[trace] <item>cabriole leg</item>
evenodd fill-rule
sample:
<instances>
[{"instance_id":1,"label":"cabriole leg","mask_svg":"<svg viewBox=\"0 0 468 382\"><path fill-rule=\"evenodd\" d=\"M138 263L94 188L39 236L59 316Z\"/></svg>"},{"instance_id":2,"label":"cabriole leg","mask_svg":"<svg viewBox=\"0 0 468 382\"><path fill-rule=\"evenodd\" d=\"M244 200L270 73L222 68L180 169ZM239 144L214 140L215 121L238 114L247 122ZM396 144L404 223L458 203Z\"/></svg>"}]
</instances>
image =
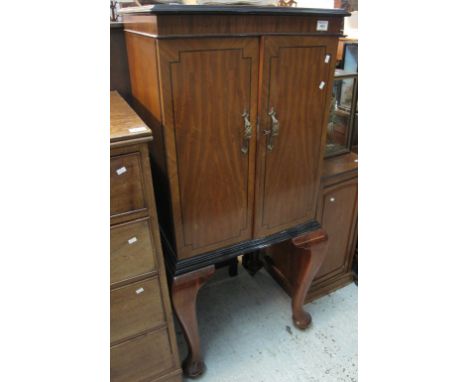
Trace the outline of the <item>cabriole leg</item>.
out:
<instances>
[{"instance_id":1,"label":"cabriole leg","mask_svg":"<svg viewBox=\"0 0 468 382\"><path fill-rule=\"evenodd\" d=\"M173 278L171 290L174 310L181 324L188 347L188 354L182 365L183 371L186 376L194 378L203 374L205 367L200 347L200 341L196 311L196 304L198 292L203 285L214 273L215 267L212 265L201 269L178 276Z\"/></svg>"},{"instance_id":2,"label":"cabriole leg","mask_svg":"<svg viewBox=\"0 0 468 382\"><path fill-rule=\"evenodd\" d=\"M311 323L311 317L309 313L305 311L303 307L306 296L314 278L318 272L322 264L326 254L328 246L328 238L326 233L322 228L314 231L298 236L290 240L273 245L264 250L266 267L269 272L278 282L292 297L292 316L294 325L300 329L305 329L309 327Z\"/></svg>"},{"instance_id":3,"label":"cabriole leg","mask_svg":"<svg viewBox=\"0 0 468 382\"><path fill-rule=\"evenodd\" d=\"M326 232L321 229L295 238L291 241L296 250L293 255L298 257L298 260L301 264L299 274L292 292L292 303L293 319L294 325L300 329L305 329L309 327L311 323L311 315L305 311L303 307L306 295L310 287L315 276L318 272L323 262L328 246L328 240Z\"/></svg>"}]
</instances>

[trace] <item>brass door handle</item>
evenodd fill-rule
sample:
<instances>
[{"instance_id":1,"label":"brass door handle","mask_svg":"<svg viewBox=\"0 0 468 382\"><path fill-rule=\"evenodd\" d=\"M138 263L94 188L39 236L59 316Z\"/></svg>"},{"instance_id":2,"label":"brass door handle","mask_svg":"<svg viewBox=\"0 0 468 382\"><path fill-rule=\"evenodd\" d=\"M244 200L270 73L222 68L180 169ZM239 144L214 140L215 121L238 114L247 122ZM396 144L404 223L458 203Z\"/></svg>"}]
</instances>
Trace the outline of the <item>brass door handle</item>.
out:
<instances>
[{"instance_id":1,"label":"brass door handle","mask_svg":"<svg viewBox=\"0 0 468 382\"><path fill-rule=\"evenodd\" d=\"M249 149L249 141L252 135L252 128L251 124L249 120L249 114L246 110L242 115L244 119L244 124L243 141L241 149L242 154L247 154Z\"/></svg>"},{"instance_id":2,"label":"brass door handle","mask_svg":"<svg viewBox=\"0 0 468 382\"><path fill-rule=\"evenodd\" d=\"M271 151L273 150L273 146L274 138L275 137L279 135L279 129L280 127L278 119L276 117L276 113L272 107L271 110L268 114L271 118L271 121L272 125L271 130L269 130L265 131L265 134L269 135L267 144L267 148L270 152Z\"/></svg>"}]
</instances>

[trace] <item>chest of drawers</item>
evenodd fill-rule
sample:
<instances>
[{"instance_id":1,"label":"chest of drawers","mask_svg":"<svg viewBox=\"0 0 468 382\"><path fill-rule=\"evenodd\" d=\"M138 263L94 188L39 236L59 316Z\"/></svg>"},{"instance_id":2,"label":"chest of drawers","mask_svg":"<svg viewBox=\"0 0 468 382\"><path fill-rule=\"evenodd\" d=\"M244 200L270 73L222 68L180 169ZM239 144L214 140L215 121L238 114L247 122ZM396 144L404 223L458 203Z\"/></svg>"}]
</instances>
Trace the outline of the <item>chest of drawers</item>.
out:
<instances>
[{"instance_id":1,"label":"chest of drawers","mask_svg":"<svg viewBox=\"0 0 468 382\"><path fill-rule=\"evenodd\" d=\"M181 381L181 374L163 258L161 248L147 144L152 140L151 131L116 92L111 92L110 172L110 328L110 366L111 382L169 382Z\"/></svg>"}]
</instances>

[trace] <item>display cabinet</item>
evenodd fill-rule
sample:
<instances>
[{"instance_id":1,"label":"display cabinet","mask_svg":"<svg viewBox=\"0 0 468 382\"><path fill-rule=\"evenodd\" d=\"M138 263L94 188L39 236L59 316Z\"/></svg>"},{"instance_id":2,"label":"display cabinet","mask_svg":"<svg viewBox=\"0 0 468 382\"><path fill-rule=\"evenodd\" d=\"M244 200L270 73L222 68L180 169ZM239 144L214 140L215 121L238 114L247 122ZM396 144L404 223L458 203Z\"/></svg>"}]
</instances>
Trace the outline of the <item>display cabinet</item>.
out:
<instances>
[{"instance_id":1,"label":"display cabinet","mask_svg":"<svg viewBox=\"0 0 468 382\"><path fill-rule=\"evenodd\" d=\"M355 41L349 42L344 43L343 50L343 56L340 68L348 72L358 72L358 44L356 39Z\"/></svg>"},{"instance_id":2,"label":"display cabinet","mask_svg":"<svg viewBox=\"0 0 468 382\"><path fill-rule=\"evenodd\" d=\"M332 97L330 103L330 110L327 128L327 135L325 156L330 157L351 152L351 147L352 135L357 99L357 90L358 76L357 72L347 72L340 69L336 69L335 74L332 93Z\"/></svg>"}]
</instances>

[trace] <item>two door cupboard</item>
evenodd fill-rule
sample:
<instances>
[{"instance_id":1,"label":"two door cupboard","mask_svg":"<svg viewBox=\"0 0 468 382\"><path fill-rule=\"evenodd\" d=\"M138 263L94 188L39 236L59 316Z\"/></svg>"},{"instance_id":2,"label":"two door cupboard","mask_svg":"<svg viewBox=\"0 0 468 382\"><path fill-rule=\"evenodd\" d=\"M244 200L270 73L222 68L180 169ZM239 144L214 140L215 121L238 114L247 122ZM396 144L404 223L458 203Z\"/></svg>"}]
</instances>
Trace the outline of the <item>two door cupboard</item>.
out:
<instances>
[{"instance_id":1,"label":"two door cupboard","mask_svg":"<svg viewBox=\"0 0 468 382\"><path fill-rule=\"evenodd\" d=\"M143 10L125 11L124 20L133 105L153 131L155 139L151 149L153 172L168 270L170 276L174 309L183 327L190 350L183 369L190 376L202 374L204 365L200 351L195 309L197 290L214 271L214 265L242 254L288 241L304 259L304 273L297 278L297 290L293 296L293 321L299 327L308 327L311 318L302 308L305 296L326 250L326 235L317 221L317 205L326 136L326 127L333 80L338 38L341 34L345 11L262 7L169 6L157 5Z\"/></svg>"}]
</instances>

